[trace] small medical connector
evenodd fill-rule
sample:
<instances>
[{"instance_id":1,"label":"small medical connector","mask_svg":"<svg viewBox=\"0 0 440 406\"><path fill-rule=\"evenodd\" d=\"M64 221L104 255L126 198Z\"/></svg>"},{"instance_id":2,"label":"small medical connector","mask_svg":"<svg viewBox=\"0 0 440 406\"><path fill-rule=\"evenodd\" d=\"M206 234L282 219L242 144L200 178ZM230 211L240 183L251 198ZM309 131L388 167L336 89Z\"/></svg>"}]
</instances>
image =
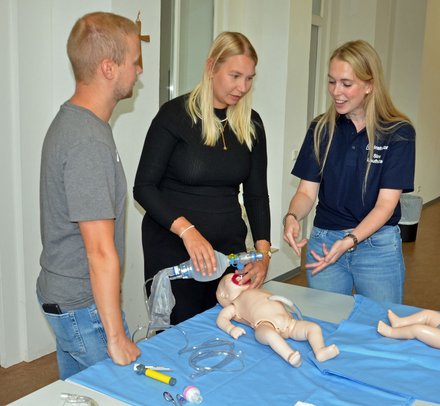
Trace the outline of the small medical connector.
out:
<instances>
[{"instance_id":1,"label":"small medical connector","mask_svg":"<svg viewBox=\"0 0 440 406\"><path fill-rule=\"evenodd\" d=\"M184 389L183 393L183 397L190 403L197 404L199 404L203 402L203 398L201 395L200 391L197 387L193 386L188 386Z\"/></svg>"}]
</instances>

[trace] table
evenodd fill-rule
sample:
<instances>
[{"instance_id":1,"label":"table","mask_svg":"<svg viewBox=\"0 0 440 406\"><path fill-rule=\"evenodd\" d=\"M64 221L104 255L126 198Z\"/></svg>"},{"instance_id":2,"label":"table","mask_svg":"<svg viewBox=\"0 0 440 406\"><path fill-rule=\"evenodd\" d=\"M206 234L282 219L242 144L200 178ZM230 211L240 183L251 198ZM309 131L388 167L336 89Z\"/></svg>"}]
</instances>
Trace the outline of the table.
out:
<instances>
[{"instance_id":1,"label":"table","mask_svg":"<svg viewBox=\"0 0 440 406\"><path fill-rule=\"evenodd\" d=\"M339 323L348 317L353 307L354 301L353 296L332 293L285 283L273 281L269 281L264 284L264 288L278 295L284 296L292 300L301 310L307 316L323 320L334 323Z\"/></svg>"},{"instance_id":2,"label":"table","mask_svg":"<svg viewBox=\"0 0 440 406\"><path fill-rule=\"evenodd\" d=\"M264 284L265 288L272 292L289 298L294 301L296 305L300 308L303 313L311 317L335 323L339 323L348 317L352 310L354 300L352 296L345 295L322 291L274 281L269 281ZM413 406L418 406L433 405L433 403L417 400L413 404Z\"/></svg>"},{"instance_id":3,"label":"table","mask_svg":"<svg viewBox=\"0 0 440 406\"><path fill-rule=\"evenodd\" d=\"M334 323L339 323L350 315L353 307L354 301L353 297L334 293L321 291L289 284L273 281L269 281L263 286L268 290L275 294L284 296L290 299L301 309L302 313L310 317ZM125 403L106 395L84 387L82 385L72 382L58 381L29 395L13 403L14 406L29 406L37 404L54 405L63 405L59 395L63 392L79 394L89 396L96 400L101 405L118 406L127 404ZM434 405L431 403L418 400L413 403L414 406Z\"/></svg>"},{"instance_id":4,"label":"table","mask_svg":"<svg viewBox=\"0 0 440 406\"><path fill-rule=\"evenodd\" d=\"M101 406L125 406L128 404L88 388L82 386L72 382L58 380L10 404L12 406L35 406L39 405L50 406L62 406L64 402L60 396L63 393L77 394L78 395L87 396L93 399Z\"/></svg>"}]
</instances>

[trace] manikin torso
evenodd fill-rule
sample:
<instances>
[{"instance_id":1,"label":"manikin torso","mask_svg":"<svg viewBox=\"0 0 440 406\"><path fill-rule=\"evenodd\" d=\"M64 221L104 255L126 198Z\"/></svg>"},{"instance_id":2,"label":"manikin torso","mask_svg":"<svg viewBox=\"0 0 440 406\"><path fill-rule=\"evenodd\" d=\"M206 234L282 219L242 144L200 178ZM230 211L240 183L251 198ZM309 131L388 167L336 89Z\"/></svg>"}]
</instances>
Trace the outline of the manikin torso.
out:
<instances>
[{"instance_id":1,"label":"manikin torso","mask_svg":"<svg viewBox=\"0 0 440 406\"><path fill-rule=\"evenodd\" d=\"M251 289L242 291L240 295L232 301L236 311L234 318L237 321L249 325L255 329L260 323L265 322L271 323L280 335L287 339L288 335L288 329L289 325L292 321L292 317L287 313L283 303L276 300L270 300L273 294L262 289Z\"/></svg>"}]
</instances>

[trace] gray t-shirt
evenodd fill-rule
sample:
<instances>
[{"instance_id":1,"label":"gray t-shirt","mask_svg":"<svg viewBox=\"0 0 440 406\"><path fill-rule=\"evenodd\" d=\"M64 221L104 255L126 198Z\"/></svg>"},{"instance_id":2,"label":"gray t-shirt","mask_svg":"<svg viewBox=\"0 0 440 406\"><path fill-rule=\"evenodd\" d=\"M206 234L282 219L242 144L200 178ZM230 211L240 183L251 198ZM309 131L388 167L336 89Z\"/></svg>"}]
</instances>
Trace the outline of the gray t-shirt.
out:
<instances>
[{"instance_id":1,"label":"gray t-shirt","mask_svg":"<svg viewBox=\"0 0 440 406\"><path fill-rule=\"evenodd\" d=\"M90 282L88 262L78 222L107 219L115 219L115 243L121 265L123 260L124 242L125 205L127 189L126 179L113 138L111 127L87 109L66 102L61 106L60 110L49 128L44 141L42 153L40 181L40 215L43 250L40 259L41 271L37 281L37 294L44 303L57 303L64 309L70 310L88 306L94 302Z\"/></svg>"}]
</instances>

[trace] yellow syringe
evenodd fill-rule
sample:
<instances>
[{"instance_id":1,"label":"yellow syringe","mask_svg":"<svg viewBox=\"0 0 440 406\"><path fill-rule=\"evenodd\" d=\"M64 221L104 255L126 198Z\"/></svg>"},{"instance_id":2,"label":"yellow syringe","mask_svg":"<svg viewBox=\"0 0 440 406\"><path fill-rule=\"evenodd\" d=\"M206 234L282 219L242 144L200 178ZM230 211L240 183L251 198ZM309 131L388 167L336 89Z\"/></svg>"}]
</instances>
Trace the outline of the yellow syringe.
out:
<instances>
[{"instance_id":1,"label":"yellow syringe","mask_svg":"<svg viewBox=\"0 0 440 406\"><path fill-rule=\"evenodd\" d=\"M149 368L148 368L144 365L139 363L134 365L134 370L137 374L146 376L172 386L176 384L176 379L173 377L167 375L156 370Z\"/></svg>"}]
</instances>

